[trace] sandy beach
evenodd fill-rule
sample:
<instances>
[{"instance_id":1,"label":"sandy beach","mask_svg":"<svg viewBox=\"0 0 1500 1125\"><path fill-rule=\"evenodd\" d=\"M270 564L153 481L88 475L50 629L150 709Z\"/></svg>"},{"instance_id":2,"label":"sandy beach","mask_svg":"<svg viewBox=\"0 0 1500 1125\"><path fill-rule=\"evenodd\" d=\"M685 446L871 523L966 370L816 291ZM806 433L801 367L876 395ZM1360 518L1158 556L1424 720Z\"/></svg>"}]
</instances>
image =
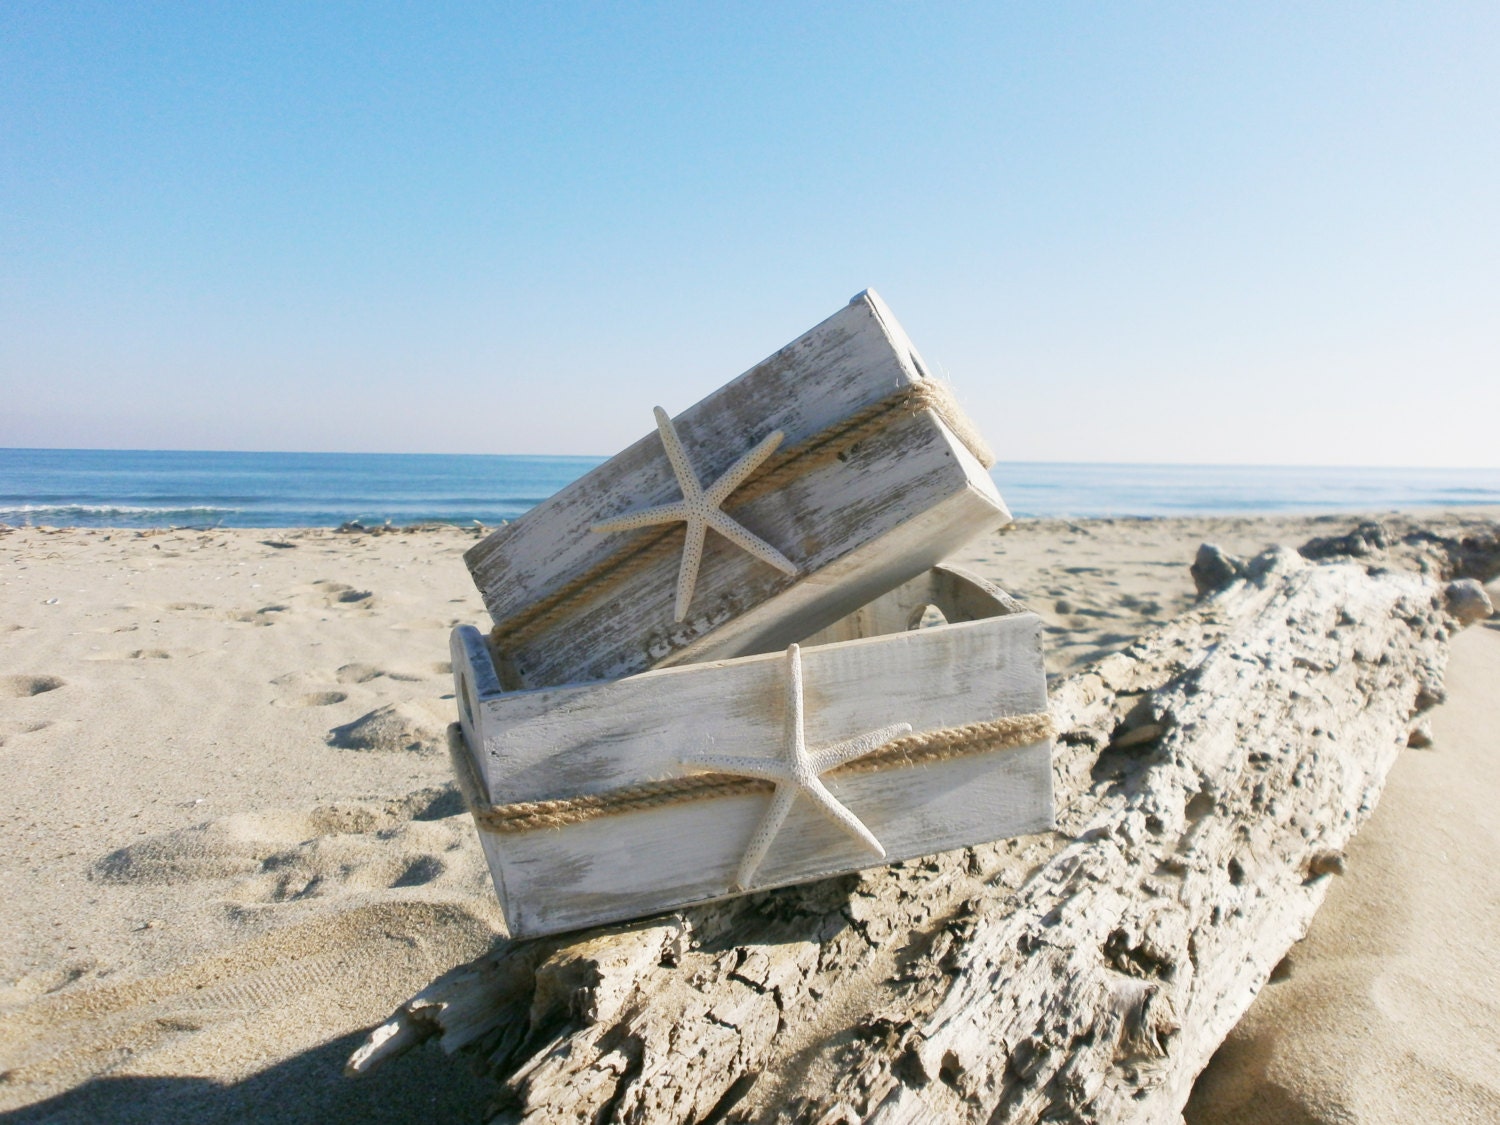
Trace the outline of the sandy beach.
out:
<instances>
[{"instance_id":1,"label":"sandy beach","mask_svg":"<svg viewBox=\"0 0 1500 1125\"><path fill-rule=\"evenodd\" d=\"M0 882L6 897L0 937L0 1116L16 1121L477 1121L489 1094L464 1066L429 1043L363 1081L344 1080L340 1067L367 1030L440 972L485 950L503 930L474 830L450 781L443 732L454 711L446 639L452 625L487 620L460 556L475 533L443 528L373 534L326 531L22 529L0 531ZM1198 1123L1500 1120L1500 787L1500 618L1459 636L1449 672L1450 699L1433 715L1434 746L1405 753L1312 929L1201 1078L1186 1118ZM1066 675L1184 611L1195 599L1188 567L1202 541L1240 555L1350 529L1354 516L1020 522L957 558L1024 600L1047 622L1049 674ZM1500 517L1494 510L1421 517L1442 528Z\"/></svg>"}]
</instances>

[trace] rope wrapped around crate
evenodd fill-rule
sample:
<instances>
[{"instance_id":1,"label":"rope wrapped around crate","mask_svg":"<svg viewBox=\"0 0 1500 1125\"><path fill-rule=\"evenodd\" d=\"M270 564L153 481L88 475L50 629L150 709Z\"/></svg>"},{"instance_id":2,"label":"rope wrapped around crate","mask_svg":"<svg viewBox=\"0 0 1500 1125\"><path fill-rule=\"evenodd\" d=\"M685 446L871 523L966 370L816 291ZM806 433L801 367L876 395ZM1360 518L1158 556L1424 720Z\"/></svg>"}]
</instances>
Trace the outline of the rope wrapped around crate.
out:
<instances>
[{"instance_id":1,"label":"rope wrapped around crate","mask_svg":"<svg viewBox=\"0 0 1500 1125\"><path fill-rule=\"evenodd\" d=\"M642 783L595 794L492 806L485 798L458 725L450 726L450 751L463 797L480 828L497 833L516 833L572 825L610 815L642 811L697 800L774 793L773 782L718 773L705 773ZM1051 714L1045 711L997 718L903 736L873 752L831 771L827 776L840 777L896 768L915 767L962 757L1025 746L1052 738L1055 730Z\"/></svg>"}]
</instances>

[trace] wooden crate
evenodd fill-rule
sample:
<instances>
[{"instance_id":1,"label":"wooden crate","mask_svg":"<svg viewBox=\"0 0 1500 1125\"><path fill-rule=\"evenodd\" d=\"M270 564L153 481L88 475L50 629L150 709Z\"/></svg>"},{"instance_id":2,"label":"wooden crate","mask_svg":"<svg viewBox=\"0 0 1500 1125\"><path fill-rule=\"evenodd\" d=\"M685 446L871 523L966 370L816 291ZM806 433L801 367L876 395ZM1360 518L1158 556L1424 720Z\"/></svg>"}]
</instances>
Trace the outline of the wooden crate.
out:
<instances>
[{"instance_id":1,"label":"wooden crate","mask_svg":"<svg viewBox=\"0 0 1500 1125\"><path fill-rule=\"evenodd\" d=\"M1013 724L1025 741L1003 748L971 749L920 764L891 764L861 772L860 761L821 777L828 790L885 848L882 858L804 797L796 797L747 886L738 882L748 848L774 799L769 792L698 795L653 805L654 786L702 776L691 764L709 756L736 755L768 763L784 755L789 715L789 657L781 652L650 671L618 680L514 691L502 688L483 634L465 625L453 631L452 651L463 738L454 761L467 780L480 834L511 934L533 936L632 918L753 889L788 884L1046 828L1052 824L1051 757L1039 619L989 584L954 568L938 566L831 627L826 636L866 636L823 643L819 636L800 650L805 737L814 747L894 724L909 724L917 742L941 731ZM589 801L620 808L548 828L552 814L590 812ZM949 623L912 630L929 604Z\"/></svg>"},{"instance_id":2,"label":"wooden crate","mask_svg":"<svg viewBox=\"0 0 1500 1125\"><path fill-rule=\"evenodd\" d=\"M659 433L651 434L470 549L465 558L494 621L498 674L507 688L534 688L625 677L650 668L780 650L935 565L969 540L1006 523L1010 518L985 468L991 458L940 383L931 379L908 339L877 295L865 291L837 314L671 421L693 473L705 488L775 431L784 436L770 459L724 501L723 512L787 559L797 574L786 573L711 530L704 541L693 595L679 621L676 594L685 539L684 524L598 534L596 524L676 501L684 495Z\"/></svg>"}]
</instances>

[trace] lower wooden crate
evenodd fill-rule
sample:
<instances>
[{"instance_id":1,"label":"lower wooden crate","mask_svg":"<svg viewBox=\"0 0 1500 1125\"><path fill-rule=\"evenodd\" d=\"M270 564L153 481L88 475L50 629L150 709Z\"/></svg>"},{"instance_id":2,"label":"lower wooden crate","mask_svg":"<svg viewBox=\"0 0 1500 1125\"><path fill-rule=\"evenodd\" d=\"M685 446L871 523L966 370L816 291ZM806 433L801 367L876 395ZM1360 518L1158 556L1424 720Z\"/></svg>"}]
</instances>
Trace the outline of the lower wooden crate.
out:
<instances>
[{"instance_id":1,"label":"lower wooden crate","mask_svg":"<svg viewBox=\"0 0 1500 1125\"><path fill-rule=\"evenodd\" d=\"M451 636L456 693L477 824L511 935L535 936L637 917L737 893L736 873L772 799L769 791L655 800L650 794L698 771L693 763L709 756L780 760L787 746L789 657L780 652L660 669L617 680L520 691L502 690L486 639L477 629L461 625ZM878 599L800 645L805 740L812 748L896 724L909 724L914 738L1017 716L1045 720L1046 698L1040 619L990 584L956 568L940 566ZM958 749L935 760L824 774L826 788L885 848L883 859L804 797L795 800L754 874L753 889L784 885L1048 828L1052 825L1051 739L1032 722L1040 738L999 749ZM916 629L930 606L947 623Z\"/></svg>"}]
</instances>

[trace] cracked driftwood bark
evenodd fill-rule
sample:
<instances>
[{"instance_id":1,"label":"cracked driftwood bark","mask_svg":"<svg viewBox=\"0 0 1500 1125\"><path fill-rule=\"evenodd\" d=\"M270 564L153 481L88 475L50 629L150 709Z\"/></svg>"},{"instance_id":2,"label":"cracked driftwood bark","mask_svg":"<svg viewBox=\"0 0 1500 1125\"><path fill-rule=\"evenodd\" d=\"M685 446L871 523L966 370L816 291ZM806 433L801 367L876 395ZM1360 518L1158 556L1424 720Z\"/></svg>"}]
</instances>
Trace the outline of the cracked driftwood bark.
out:
<instances>
[{"instance_id":1,"label":"cracked driftwood bark","mask_svg":"<svg viewBox=\"0 0 1500 1125\"><path fill-rule=\"evenodd\" d=\"M606 931L506 945L447 974L402 1007L349 1061L356 1074L434 1034L448 1050L463 1050L502 1085L492 1122L879 1121L1176 1121L1196 1076L1314 914L1345 843L1370 812L1417 715L1440 699L1448 636L1478 587L1442 582L1458 573L1494 576L1494 536L1466 555L1455 543L1408 544L1427 574L1345 561L1314 564L1285 549L1231 567L1224 587L1182 618L1056 687L1058 830L702 908Z\"/></svg>"}]
</instances>

